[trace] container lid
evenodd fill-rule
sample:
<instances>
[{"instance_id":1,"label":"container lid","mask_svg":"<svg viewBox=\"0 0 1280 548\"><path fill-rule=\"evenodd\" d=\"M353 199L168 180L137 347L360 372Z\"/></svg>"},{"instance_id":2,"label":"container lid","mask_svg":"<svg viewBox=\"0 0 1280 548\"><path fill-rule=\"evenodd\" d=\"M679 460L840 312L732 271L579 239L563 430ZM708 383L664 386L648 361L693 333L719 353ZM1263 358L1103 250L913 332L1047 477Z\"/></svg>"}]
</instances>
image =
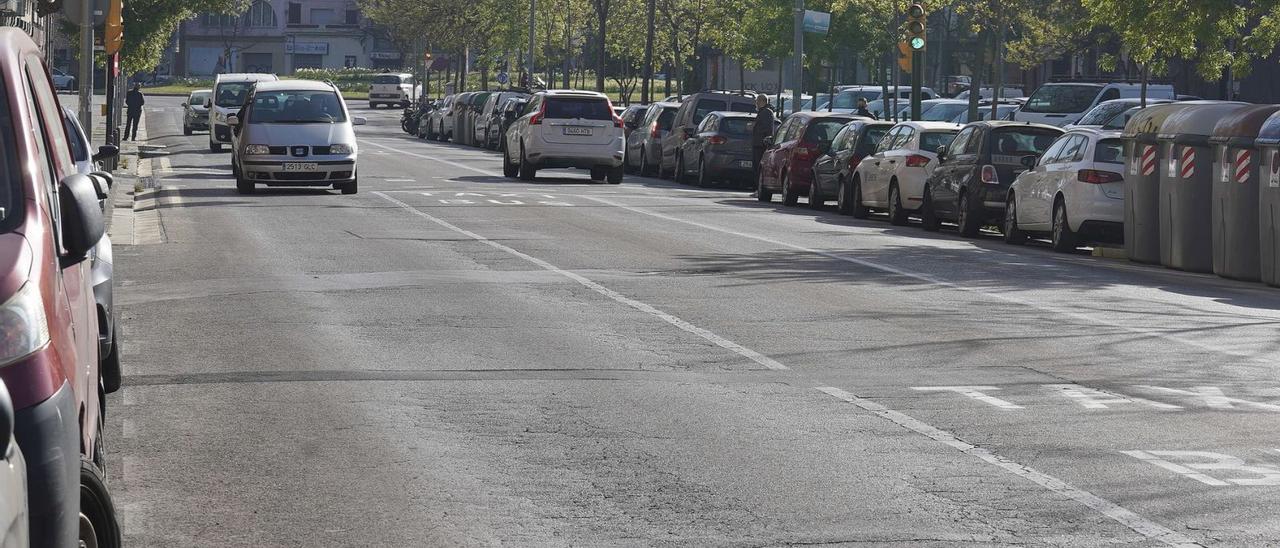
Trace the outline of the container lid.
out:
<instances>
[{"instance_id":1,"label":"container lid","mask_svg":"<svg viewBox=\"0 0 1280 548\"><path fill-rule=\"evenodd\" d=\"M1215 127L1223 118L1240 109L1251 105L1241 102L1196 101L1187 103L1192 107L1168 117L1160 128L1158 137L1163 140L1170 140L1182 144L1204 144L1214 133Z\"/></svg>"},{"instance_id":2,"label":"container lid","mask_svg":"<svg viewBox=\"0 0 1280 548\"><path fill-rule=\"evenodd\" d=\"M1253 147L1263 125L1273 114L1280 110L1280 105L1251 105L1237 110L1222 118L1215 128L1210 142L1217 144L1224 144L1235 147Z\"/></svg>"},{"instance_id":3,"label":"container lid","mask_svg":"<svg viewBox=\"0 0 1280 548\"><path fill-rule=\"evenodd\" d=\"M1137 111L1126 124L1122 133L1122 138L1133 139L1154 140L1156 134L1166 118L1177 112L1192 106L1193 102L1176 102L1150 105Z\"/></svg>"},{"instance_id":4,"label":"container lid","mask_svg":"<svg viewBox=\"0 0 1280 548\"><path fill-rule=\"evenodd\" d=\"M1262 146L1280 146L1280 112L1277 112L1268 118L1263 124L1259 132L1256 144Z\"/></svg>"}]
</instances>

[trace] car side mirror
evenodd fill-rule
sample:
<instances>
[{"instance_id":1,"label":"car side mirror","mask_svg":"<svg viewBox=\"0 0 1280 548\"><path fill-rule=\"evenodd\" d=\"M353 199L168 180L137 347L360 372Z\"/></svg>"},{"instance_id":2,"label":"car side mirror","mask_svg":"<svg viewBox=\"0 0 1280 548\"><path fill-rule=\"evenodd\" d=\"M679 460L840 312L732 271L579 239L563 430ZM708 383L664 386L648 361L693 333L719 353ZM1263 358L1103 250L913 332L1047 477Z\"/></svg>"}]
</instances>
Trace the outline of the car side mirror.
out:
<instances>
[{"instance_id":1,"label":"car side mirror","mask_svg":"<svg viewBox=\"0 0 1280 548\"><path fill-rule=\"evenodd\" d=\"M1028 169L1032 169L1036 166L1038 159L1038 155L1026 155L1021 158L1022 165Z\"/></svg>"},{"instance_id":2,"label":"car side mirror","mask_svg":"<svg viewBox=\"0 0 1280 548\"><path fill-rule=\"evenodd\" d=\"M0 381L0 456L6 459L10 456L10 452L14 446L13 441L16 417L11 397L6 385L3 381Z\"/></svg>"},{"instance_id":3,"label":"car side mirror","mask_svg":"<svg viewBox=\"0 0 1280 548\"><path fill-rule=\"evenodd\" d=\"M61 212L61 231L63 246L65 253L60 260L62 266L67 267L85 260L90 252L105 233L105 227L103 214L99 206L99 198L95 183L90 176L82 174L72 174L63 179L59 186L59 200Z\"/></svg>"},{"instance_id":4,"label":"car side mirror","mask_svg":"<svg viewBox=\"0 0 1280 548\"><path fill-rule=\"evenodd\" d=\"M695 128L686 126L681 128L681 133L684 138L692 138L695 134Z\"/></svg>"},{"instance_id":5,"label":"car side mirror","mask_svg":"<svg viewBox=\"0 0 1280 548\"><path fill-rule=\"evenodd\" d=\"M179 105L183 107L185 107L184 108L189 106L187 102L183 102Z\"/></svg>"},{"instance_id":6,"label":"car side mirror","mask_svg":"<svg viewBox=\"0 0 1280 548\"><path fill-rule=\"evenodd\" d=\"M229 126L238 126L240 122L238 115L230 114L226 119Z\"/></svg>"},{"instance_id":7,"label":"car side mirror","mask_svg":"<svg viewBox=\"0 0 1280 548\"><path fill-rule=\"evenodd\" d=\"M119 154L119 147L115 145L103 145L98 148L98 151L92 157L92 161L96 162L111 158L116 158Z\"/></svg>"},{"instance_id":8,"label":"car side mirror","mask_svg":"<svg viewBox=\"0 0 1280 548\"><path fill-rule=\"evenodd\" d=\"M354 116L352 119L352 126L361 126L367 124L367 120L365 117Z\"/></svg>"},{"instance_id":9,"label":"car side mirror","mask_svg":"<svg viewBox=\"0 0 1280 548\"><path fill-rule=\"evenodd\" d=\"M767 148L771 148L774 144L774 141L772 136L767 136L762 140L762 144Z\"/></svg>"}]
</instances>

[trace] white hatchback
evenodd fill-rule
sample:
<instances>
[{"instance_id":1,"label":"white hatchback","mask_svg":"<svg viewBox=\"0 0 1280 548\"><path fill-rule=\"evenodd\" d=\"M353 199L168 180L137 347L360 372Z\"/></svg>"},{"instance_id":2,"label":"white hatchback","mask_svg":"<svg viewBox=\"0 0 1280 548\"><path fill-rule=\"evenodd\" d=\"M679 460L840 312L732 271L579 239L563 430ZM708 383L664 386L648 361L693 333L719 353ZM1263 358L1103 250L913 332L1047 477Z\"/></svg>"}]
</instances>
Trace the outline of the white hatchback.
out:
<instances>
[{"instance_id":1,"label":"white hatchback","mask_svg":"<svg viewBox=\"0 0 1280 548\"><path fill-rule=\"evenodd\" d=\"M888 212L891 223L898 225L906 224L910 213L920 208L926 181L938 163L937 150L950 144L960 129L960 125L943 122L903 122L894 126L881 140L873 154L860 161L854 174L852 192L852 213L859 218L865 218L871 208Z\"/></svg>"},{"instance_id":2,"label":"white hatchback","mask_svg":"<svg viewBox=\"0 0 1280 548\"><path fill-rule=\"evenodd\" d=\"M1064 133L1046 150L1029 170L1019 175L1012 185L1008 194L1004 230L1006 242L1017 244L1024 243L1029 234L1048 234L1055 250L1068 252L1085 242L1120 242L1123 236L1124 206L1124 157L1120 131L1110 131L1080 127Z\"/></svg>"},{"instance_id":3,"label":"white hatchback","mask_svg":"<svg viewBox=\"0 0 1280 548\"><path fill-rule=\"evenodd\" d=\"M621 183L623 177L624 133L622 120L614 112L607 96L596 92L569 90L548 90L534 95L526 107L525 115L513 122L505 135L506 148L503 154L505 176L533 180L538 169L547 168L568 168L589 169L593 180L607 180L612 184Z\"/></svg>"}]
</instances>

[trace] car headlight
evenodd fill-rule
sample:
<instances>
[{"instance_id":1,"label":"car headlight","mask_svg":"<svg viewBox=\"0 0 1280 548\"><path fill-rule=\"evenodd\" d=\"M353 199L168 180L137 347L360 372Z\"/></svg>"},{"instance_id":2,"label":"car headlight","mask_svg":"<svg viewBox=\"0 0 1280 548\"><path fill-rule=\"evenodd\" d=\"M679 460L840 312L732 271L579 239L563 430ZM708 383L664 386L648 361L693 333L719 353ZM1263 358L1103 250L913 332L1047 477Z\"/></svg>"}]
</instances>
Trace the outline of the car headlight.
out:
<instances>
[{"instance_id":1,"label":"car headlight","mask_svg":"<svg viewBox=\"0 0 1280 548\"><path fill-rule=\"evenodd\" d=\"M28 282L7 302L0 306L0 364L7 365L29 355L45 346L49 341L49 332L42 300L36 283Z\"/></svg>"},{"instance_id":2,"label":"car headlight","mask_svg":"<svg viewBox=\"0 0 1280 548\"><path fill-rule=\"evenodd\" d=\"M266 155L270 154L270 150L267 145L253 144L245 145L244 154L249 155Z\"/></svg>"},{"instance_id":3,"label":"car headlight","mask_svg":"<svg viewBox=\"0 0 1280 548\"><path fill-rule=\"evenodd\" d=\"M355 151L352 146L347 144L343 144L332 144L330 147L330 154L338 155L347 154L351 154Z\"/></svg>"}]
</instances>

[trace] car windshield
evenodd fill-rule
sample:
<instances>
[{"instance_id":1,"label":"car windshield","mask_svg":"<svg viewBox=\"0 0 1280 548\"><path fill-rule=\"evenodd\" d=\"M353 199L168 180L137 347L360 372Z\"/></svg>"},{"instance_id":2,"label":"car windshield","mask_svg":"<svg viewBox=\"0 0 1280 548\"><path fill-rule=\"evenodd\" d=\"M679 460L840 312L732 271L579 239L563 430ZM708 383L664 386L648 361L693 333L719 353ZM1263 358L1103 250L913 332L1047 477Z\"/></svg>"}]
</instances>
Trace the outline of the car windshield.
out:
<instances>
[{"instance_id":1,"label":"car windshield","mask_svg":"<svg viewBox=\"0 0 1280 548\"><path fill-rule=\"evenodd\" d=\"M552 97L545 100L545 117L549 119L577 119L600 120L612 120L614 115L606 99L602 98L578 98Z\"/></svg>"},{"instance_id":2,"label":"car windshield","mask_svg":"<svg viewBox=\"0 0 1280 548\"><path fill-rule=\"evenodd\" d=\"M843 125L849 122L849 119L839 118L821 118L811 122L805 133L805 140L812 142L832 141Z\"/></svg>"},{"instance_id":3,"label":"car windshield","mask_svg":"<svg viewBox=\"0 0 1280 548\"><path fill-rule=\"evenodd\" d=\"M863 98L870 102L882 96L882 92L878 90L847 90L837 94L831 107L838 109L853 109L857 107L857 98Z\"/></svg>"},{"instance_id":4,"label":"car windshield","mask_svg":"<svg viewBox=\"0 0 1280 548\"><path fill-rule=\"evenodd\" d=\"M192 106L199 107L203 107L212 94L206 91L207 92L196 92L191 94L188 103Z\"/></svg>"},{"instance_id":5,"label":"car windshield","mask_svg":"<svg viewBox=\"0 0 1280 548\"><path fill-rule=\"evenodd\" d=\"M1079 125L1101 125L1112 119L1115 115L1128 109L1139 103L1137 100L1121 100L1117 101L1109 101L1101 103L1088 111L1076 124Z\"/></svg>"},{"instance_id":6,"label":"car windshield","mask_svg":"<svg viewBox=\"0 0 1280 548\"><path fill-rule=\"evenodd\" d=\"M1041 87L1029 98L1023 109L1025 112L1044 113L1081 113L1088 109L1101 90L1101 86L1080 84L1049 84Z\"/></svg>"},{"instance_id":7,"label":"car windshield","mask_svg":"<svg viewBox=\"0 0 1280 548\"><path fill-rule=\"evenodd\" d=\"M941 147L949 145L957 133L957 131L929 131L922 133L920 143L921 141L920 150L927 151L935 151Z\"/></svg>"},{"instance_id":8,"label":"car windshield","mask_svg":"<svg viewBox=\"0 0 1280 548\"><path fill-rule=\"evenodd\" d=\"M1120 164L1124 163L1123 152L1123 142L1119 139L1102 139L1096 145L1094 158L1095 162Z\"/></svg>"},{"instance_id":9,"label":"car windshield","mask_svg":"<svg viewBox=\"0 0 1280 548\"><path fill-rule=\"evenodd\" d=\"M734 136L745 136L749 135L754 124L754 120L750 118L723 118L718 126L718 131L721 133Z\"/></svg>"},{"instance_id":10,"label":"car windshield","mask_svg":"<svg viewBox=\"0 0 1280 548\"><path fill-rule=\"evenodd\" d=\"M1014 128L998 130L993 133L993 142L992 155L1016 156L1041 155L1062 132L1048 128L1019 127Z\"/></svg>"},{"instance_id":11,"label":"car windshield","mask_svg":"<svg viewBox=\"0 0 1280 548\"><path fill-rule=\"evenodd\" d=\"M249 117L248 124L286 124L331 123L346 122L346 116L339 97L333 91L274 91L256 93Z\"/></svg>"},{"instance_id":12,"label":"car windshield","mask_svg":"<svg viewBox=\"0 0 1280 548\"><path fill-rule=\"evenodd\" d=\"M922 113L922 121L949 121L968 109L968 105L964 103L943 103L935 105Z\"/></svg>"},{"instance_id":13,"label":"car windshield","mask_svg":"<svg viewBox=\"0 0 1280 548\"><path fill-rule=\"evenodd\" d=\"M251 82L228 82L218 84L215 91L216 101L216 105L220 107L237 107L242 106L249 90L253 83Z\"/></svg>"}]
</instances>

